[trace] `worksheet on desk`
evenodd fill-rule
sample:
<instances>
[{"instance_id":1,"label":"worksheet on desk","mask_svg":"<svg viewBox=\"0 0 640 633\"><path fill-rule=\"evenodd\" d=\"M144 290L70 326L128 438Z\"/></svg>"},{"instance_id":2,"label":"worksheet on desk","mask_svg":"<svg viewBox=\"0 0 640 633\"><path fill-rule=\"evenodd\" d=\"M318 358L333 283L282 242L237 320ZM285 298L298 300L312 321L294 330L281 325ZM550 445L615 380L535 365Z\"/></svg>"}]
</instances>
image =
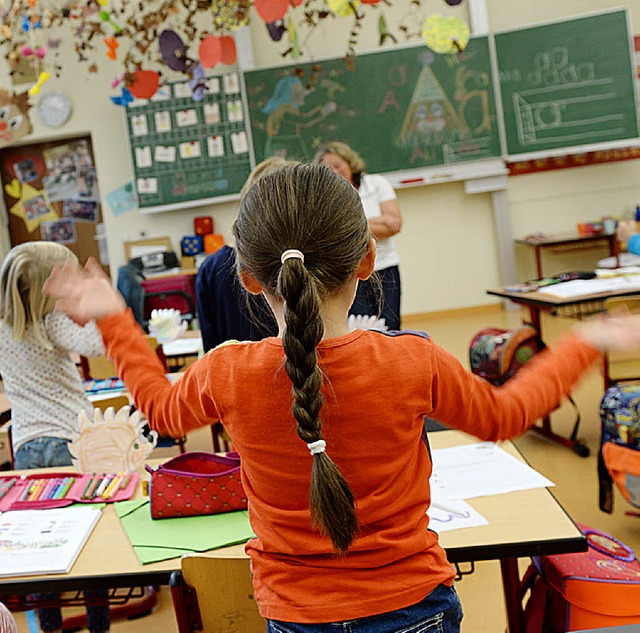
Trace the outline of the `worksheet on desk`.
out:
<instances>
[{"instance_id":1,"label":"worksheet on desk","mask_svg":"<svg viewBox=\"0 0 640 633\"><path fill-rule=\"evenodd\" d=\"M494 443L486 442L432 450L433 471L430 480L432 498L435 502L453 499L467 499L536 488L553 486L553 483L522 461L511 455Z\"/></svg>"},{"instance_id":2,"label":"worksheet on desk","mask_svg":"<svg viewBox=\"0 0 640 633\"><path fill-rule=\"evenodd\" d=\"M551 285L538 290L539 293L545 294L566 299L605 292L611 292L633 290L640 289L640 275L596 278L587 280L574 280Z\"/></svg>"}]
</instances>

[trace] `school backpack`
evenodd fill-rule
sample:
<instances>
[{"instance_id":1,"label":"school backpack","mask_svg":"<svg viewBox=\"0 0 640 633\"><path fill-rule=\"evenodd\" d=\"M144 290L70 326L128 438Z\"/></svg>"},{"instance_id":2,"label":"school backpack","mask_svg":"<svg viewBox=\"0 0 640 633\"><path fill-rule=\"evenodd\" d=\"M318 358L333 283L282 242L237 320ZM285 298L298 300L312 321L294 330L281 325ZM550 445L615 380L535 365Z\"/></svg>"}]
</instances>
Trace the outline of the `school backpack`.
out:
<instances>
[{"instance_id":1,"label":"school backpack","mask_svg":"<svg viewBox=\"0 0 640 633\"><path fill-rule=\"evenodd\" d=\"M601 401L600 409L601 427L601 442L598 458L599 506L602 511L611 513L613 509L613 487L614 483L628 502L633 506L640 509L640 385L617 385L607 389ZM638 514L633 511L628 514Z\"/></svg>"},{"instance_id":2,"label":"school backpack","mask_svg":"<svg viewBox=\"0 0 640 633\"><path fill-rule=\"evenodd\" d=\"M588 541L588 552L534 557L521 582L521 595L523 600L529 593L524 612L526 633L556 633L640 623L640 564L631 548L606 533L578 524Z\"/></svg>"},{"instance_id":3,"label":"school backpack","mask_svg":"<svg viewBox=\"0 0 640 633\"><path fill-rule=\"evenodd\" d=\"M470 344L469 353L471 371L497 386L502 384L514 375L520 367L530 360L533 356L544 348L544 344L535 328L527 325L518 328L509 330L490 327L480 330L473 338Z\"/></svg>"}]
</instances>

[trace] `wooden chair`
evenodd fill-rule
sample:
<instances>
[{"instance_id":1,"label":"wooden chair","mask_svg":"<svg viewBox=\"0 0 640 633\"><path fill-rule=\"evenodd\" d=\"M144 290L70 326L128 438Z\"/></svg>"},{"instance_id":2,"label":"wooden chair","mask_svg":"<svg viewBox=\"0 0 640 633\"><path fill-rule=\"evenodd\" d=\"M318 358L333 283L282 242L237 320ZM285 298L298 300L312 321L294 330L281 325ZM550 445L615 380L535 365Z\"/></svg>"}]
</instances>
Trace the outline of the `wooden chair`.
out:
<instances>
[{"instance_id":1,"label":"wooden chair","mask_svg":"<svg viewBox=\"0 0 640 633\"><path fill-rule=\"evenodd\" d=\"M181 559L181 571L172 572L170 583L173 602L179 633L193 633L197 631L205 633L217 633L221 631L244 633L263 633L266 629L266 622L259 614L253 591L250 570L250 560L244 555L242 546L236 546L238 552L224 557L214 554L188 554Z\"/></svg>"},{"instance_id":2,"label":"wooden chair","mask_svg":"<svg viewBox=\"0 0 640 633\"><path fill-rule=\"evenodd\" d=\"M640 381L640 354L633 352L614 352L605 355L603 372L604 376L604 384L605 390L617 383ZM609 298L604 301L604 309L609 312L620 306L626 306L633 313L640 313L640 296L627 296Z\"/></svg>"},{"instance_id":3,"label":"wooden chair","mask_svg":"<svg viewBox=\"0 0 640 633\"><path fill-rule=\"evenodd\" d=\"M81 356L79 361L84 381L93 379L100 380L110 378L117 376L117 370L111 361L104 355L102 356L89 358ZM180 453L186 453L186 436L174 438L159 436L157 448L166 448L176 445L179 449ZM163 364L166 374L168 371L167 360L162 349L162 347L154 337L147 336L150 347L154 350ZM96 400L95 405L103 411L109 406L114 406L117 411L120 407L130 403L127 397L123 396L127 401L119 406L109 405L104 406L104 400Z\"/></svg>"}]
</instances>

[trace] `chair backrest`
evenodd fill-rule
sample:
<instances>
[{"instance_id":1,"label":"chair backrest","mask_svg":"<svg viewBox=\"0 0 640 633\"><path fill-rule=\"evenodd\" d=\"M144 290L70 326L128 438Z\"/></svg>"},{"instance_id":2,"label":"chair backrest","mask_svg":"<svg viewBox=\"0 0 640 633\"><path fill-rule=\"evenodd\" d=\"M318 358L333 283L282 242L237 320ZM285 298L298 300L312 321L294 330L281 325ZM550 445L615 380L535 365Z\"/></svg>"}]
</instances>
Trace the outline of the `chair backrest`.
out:
<instances>
[{"instance_id":1,"label":"chair backrest","mask_svg":"<svg viewBox=\"0 0 640 633\"><path fill-rule=\"evenodd\" d=\"M100 409L104 413L108 408L113 407L117 413L122 407L131 405L128 395L118 395L116 396L106 397L106 398L95 400L91 403L95 406L93 407Z\"/></svg>"},{"instance_id":2,"label":"chair backrest","mask_svg":"<svg viewBox=\"0 0 640 633\"><path fill-rule=\"evenodd\" d=\"M612 352L605 355L604 370L604 377L605 389L617 383L640 380L640 355L636 352ZM633 313L640 313L640 296L633 295L626 297L612 297L604 301L604 308L608 313L620 306L625 306Z\"/></svg>"},{"instance_id":3,"label":"chair backrest","mask_svg":"<svg viewBox=\"0 0 640 633\"><path fill-rule=\"evenodd\" d=\"M222 631L230 633L263 633L266 629L266 622L259 614L254 595L250 571L250 561L243 552L243 546L235 546L237 554L222 556L211 553L185 555L181 561L181 575L172 577L172 596L180 633L190 633L195 630L211 633ZM202 628L195 628L200 620ZM196 600L192 600L194 592Z\"/></svg>"}]
</instances>

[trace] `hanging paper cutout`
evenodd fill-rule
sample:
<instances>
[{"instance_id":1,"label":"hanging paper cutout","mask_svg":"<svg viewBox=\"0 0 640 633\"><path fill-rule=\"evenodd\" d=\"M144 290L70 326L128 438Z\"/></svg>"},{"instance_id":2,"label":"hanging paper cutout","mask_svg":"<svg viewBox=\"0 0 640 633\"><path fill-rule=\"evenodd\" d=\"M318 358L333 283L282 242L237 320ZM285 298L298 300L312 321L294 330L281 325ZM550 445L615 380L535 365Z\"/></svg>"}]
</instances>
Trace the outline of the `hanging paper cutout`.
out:
<instances>
[{"instance_id":1,"label":"hanging paper cutout","mask_svg":"<svg viewBox=\"0 0 640 633\"><path fill-rule=\"evenodd\" d=\"M160 75L158 72L149 70L136 70L133 74L125 76L125 82L129 91L134 97L142 99L149 99L157 92L160 80Z\"/></svg>"},{"instance_id":2,"label":"hanging paper cutout","mask_svg":"<svg viewBox=\"0 0 640 633\"><path fill-rule=\"evenodd\" d=\"M25 223L26 230L30 233L37 229L41 222L46 221L53 221L58 219L57 214L49 206L47 194L45 190L38 190L26 183L22 185L21 196L18 202L11 207L10 213L23 219Z\"/></svg>"},{"instance_id":3,"label":"hanging paper cutout","mask_svg":"<svg viewBox=\"0 0 640 633\"><path fill-rule=\"evenodd\" d=\"M436 53L444 54L462 52L466 47L469 40L469 27L464 21L456 17L446 17L439 15L431 15L424 23L422 31L422 36L427 46Z\"/></svg>"},{"instance_id":4,"label":"hanging paper cutout","mask_svg":"<svg viewBox=\"0 0 640 633\"><path fill-rule=\"evenodd\" d=\"M212 0L211 5L215 25L222 29L234 31L241 27L246 25L249 21L250 0Z\"/></svg>"},{"instance_id":5,"label":"hanging paper cutout","mask_svg":"<svg viewBox=\"0 0 640 633\"><path fill-rule=\"evenodd\" d=\"M10 93L6 90L0 90L0 147L5 147L12 144L17 140L31 133L32 127L28 112L30 106L28 102L28 93L24 93L18 94Z\"/></svg>"},{"instance_id":6,"label":"hanging paper cutout","mask_svg":"<svg viewBox=\"0 0 640 633\"><path fill-rule=\"evenodd\" d=\"M221 61L222 55L222 46L220 38L214 35L211 35L201 40L198 51L198 55L200 62L204 68L213 68Z\"/></svg>"},{"instance_id":7,"label":"hanging paper cutout","mask_svg":"<svg viewBox=\"0 0 640 633\"><path fill-rule=\"evenodd\" d=\"M282 19L288 11L289 5L289 0L254 0L254 7L260 16L267 24Z\"/></svg>"},{"instance_id":8,"label":"hanging paper cutout","mask_svg":"<svg viewBox=\"0 0 640 633\"><path fill-rule=\"evenodd\" d=\"M123 107L127 107L127 106L134 101L134 97L132 93L128 89L123 87L121 90L121 96L110 96L111 101L115 104Z\"/></svg>"},{"instance_id":9,"label":"hanging paper cutout","mask_svg":"<svg viewBox=\"0 0 640 633\"><path fill-rule=\"evenodd\" d=\"M173 70L184 72L186 70L187 58L188 60L186 46L178 34L174 31L166 29L159 35L159 45L162 58L165 64Z\"/></svg>"},{"instance_id":10,"label":"hanging paper cutout","mask_svg":"<svg viewBox=\"0 0 640 633\"><path fill-rule=\"evenodd\" d=\"M357 7L360 3L360 0L326 0L329 7L332 12L336 15L340 17L344 17L352 15Z\"/></svg>"},{"instance_id":11,"label":"hanging paper cutout","mask_svg":"<svg viewBox=\"0 0 640 633\"><path fill-rule=\"evenodd\" d=\"M235 41L232 37L226 36L219 37L222 49L221 62L226 65L231 65L236 63L237 59L237 51Z\"/></svg>"}]
</instances>

